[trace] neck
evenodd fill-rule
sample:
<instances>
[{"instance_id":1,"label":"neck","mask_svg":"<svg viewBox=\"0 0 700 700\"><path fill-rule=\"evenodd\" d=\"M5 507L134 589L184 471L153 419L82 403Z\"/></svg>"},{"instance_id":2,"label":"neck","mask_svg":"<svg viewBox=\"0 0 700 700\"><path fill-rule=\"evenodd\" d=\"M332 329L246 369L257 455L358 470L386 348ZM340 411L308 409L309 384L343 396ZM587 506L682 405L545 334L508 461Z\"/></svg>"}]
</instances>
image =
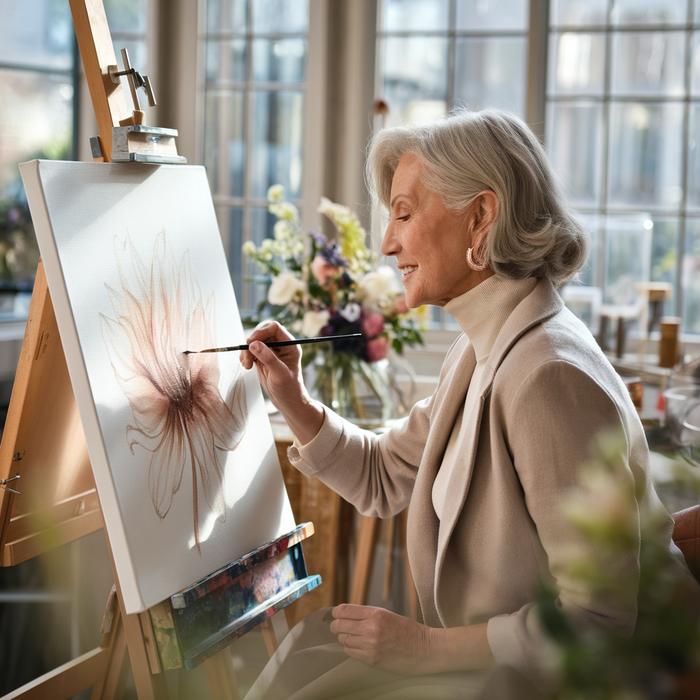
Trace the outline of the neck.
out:
<instances>
[{"instance_id":1,"label":"neck","mask_svg":"<svg viewBox=\"0 0 700 700\"><path fill-rule=\"evenodd\" d=\"M440 301L437 305L443 307L452 300L464 294L473 289L483 282L491 277L495 274L493 270L488 267L481 271L470 270L470 273L461 285L448 297L446 297Z\"/></svg>"}]
</instances>

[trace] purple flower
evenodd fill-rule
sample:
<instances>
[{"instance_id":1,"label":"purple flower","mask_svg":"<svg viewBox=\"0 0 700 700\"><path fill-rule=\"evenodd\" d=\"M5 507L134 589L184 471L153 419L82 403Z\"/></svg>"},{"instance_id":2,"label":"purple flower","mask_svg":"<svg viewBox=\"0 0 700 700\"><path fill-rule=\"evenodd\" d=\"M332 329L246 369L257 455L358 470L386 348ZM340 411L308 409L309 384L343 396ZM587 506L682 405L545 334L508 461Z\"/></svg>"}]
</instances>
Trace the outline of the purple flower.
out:
<instances>
[{"instance_id":1,"label":"purple flower","mask_svg":"<svg viewBox=\"0 0 700 700\"><path fill-rule=\"evenodd\" d=\"M334 241L328 241L323 235L313 232L309 233L313 241L315 250L314 251L315 255L319 255L331 265L335 267L347 267L347 262L340 250L338 243Z\"/></svg>"}]
</instances>

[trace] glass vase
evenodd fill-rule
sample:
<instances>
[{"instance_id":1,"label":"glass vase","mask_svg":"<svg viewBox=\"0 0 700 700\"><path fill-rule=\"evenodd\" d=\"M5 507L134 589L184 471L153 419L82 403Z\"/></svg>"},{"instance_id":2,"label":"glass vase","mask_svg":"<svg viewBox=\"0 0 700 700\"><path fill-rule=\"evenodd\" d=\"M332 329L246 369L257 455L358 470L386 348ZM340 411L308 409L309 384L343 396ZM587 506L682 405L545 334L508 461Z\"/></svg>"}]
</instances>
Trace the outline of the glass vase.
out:
<instances>
[{"instance_id":1,"label":"glass vase","mask_svg":"<svg viewBox=\"0 0 700 700\"><path fill-rule=\"evenodd\" d=\"M386 358L376 362L368 362L353 354L335 352L331 348L317 353L307 367L307 382L312 395L343 417L364 428L375 429L385 425L387 421L407 414L410 406L408 401L413 385L412 375L402 368L400 380L396 362Z\"/></svg>"}]
</instances>

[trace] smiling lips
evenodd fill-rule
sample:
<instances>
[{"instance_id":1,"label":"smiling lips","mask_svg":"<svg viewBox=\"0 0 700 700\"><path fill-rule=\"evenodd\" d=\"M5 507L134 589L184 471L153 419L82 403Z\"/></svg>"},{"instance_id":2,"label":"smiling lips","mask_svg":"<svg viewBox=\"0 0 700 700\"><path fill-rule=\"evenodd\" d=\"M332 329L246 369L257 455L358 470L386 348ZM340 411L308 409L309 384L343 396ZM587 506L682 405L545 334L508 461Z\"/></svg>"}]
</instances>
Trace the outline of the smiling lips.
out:
<instances>
[{"instance_id":1,"label":"smiling lips","mask_svg":"<svg viewBox=\"0 0 700 700\"><path fill-rule=\"evenodd\" d=\"M405 280L410 274L416 270L418 266L414 266L406 265L407 266L403 266L399 267L402 277L402 280Z\"/></svg>"}]
</instances>

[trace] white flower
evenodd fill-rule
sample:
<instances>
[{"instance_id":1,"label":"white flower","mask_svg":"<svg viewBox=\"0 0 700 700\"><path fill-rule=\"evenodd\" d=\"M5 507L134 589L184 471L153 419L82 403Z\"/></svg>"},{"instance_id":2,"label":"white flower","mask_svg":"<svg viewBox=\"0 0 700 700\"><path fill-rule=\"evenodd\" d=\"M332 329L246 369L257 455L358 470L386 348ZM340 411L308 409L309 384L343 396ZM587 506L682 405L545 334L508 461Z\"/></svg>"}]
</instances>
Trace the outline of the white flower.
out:
<instances>
[{"instance_id":1,"label":"white flower","mask_svg":"<svg viewBox=\"0 0 700 700\"><path fill-rule=\"evenodd\" d=\"M301 331L304 336L310 337L318 335L321 330L328 322L330 315L329 311L325 310L320 311L308 311L304 314Z\"/></svg>"},{"instance_id":2,"label":"white flower","mask_svg":"<svg viewBox=\"0 0 700 700\"><path fill-rule=\"evenodd\" d=\"M368 273L361 278L358 283L358 288L361 295L365 300L371 304L380 302L385 300L393 293L397 292L397 280L393 269L388 266L380 266L374 271Z\"/></svg>"},{"instance_id":3,"label":"white flower","mask_svg":"<svg viewBox=\"0 0 700 700\"><path fill-rule=\"evenodd\" d=\"M268 202L273 203L278 203L283 201L285 193L283 185L278 184L270 186L267 192L267 198Z\"/></svg>"},{"instance_id":4,"label":"white flower","mask_svg":"<svg viewBox=\"0 0 700 700\"><path fill-rule=\"evenodd\" d=\"M289 221L296 221L298 218L298 210L294 205L288 202L283 202L279 203L271 203L268 208L269 212L271 213L279 219Z\"/></svg>"},{"instance_id":5,"label":"white flower","mask_svg":"<svg viewBox=\"0 0 700 700\"><path fill-rule=\"evenodd\" d=\"M242 247L242 251L245 255L250 256L254 255L257 249L255 243L251 241L246 241Z\"/></svg>"},{"instance_id":6,"label":"white flower","mask_svg":"<svg viewBox=\"0 0 700 700\"><path fill-rule=\"evenodd\" d=\"M277 241L282 242L290 239L294 232L294 230L289 221L285 220L280 220L275 223L274 228L274 236Z\"/></svg>"},{"instance_id":7,"label":"white flower","mask_svg":"<svg viewBox=\"0 0 700 700\"><path fill-rule=\"evenodd\" d=\"M340 315L344 318L350 323L356 322L360 318L362 311L361 307L358 303L351 302L344 307L340 312Z\"/></svg>"},{"instance_id":8,"label":"white flower","mask_svg":"<svg viewBox=\"0 0 700 700\"><path fill-rule=\"evenodd\" d=\"M331 201L331 200L325 197L322 197L317 211L323 215L326 216L332 220L347 220L351 217L351 212L349 208Z\"/></svg>"},{"instance_id":9,"label":"white flower","mask_svg":"<svg viewBox=\"0 0 700 700\"><path fill-rule=\"evenodd\" d=\"M293 299L295 295L304 291L305 287L303 282L291 272L284 271L274 278L268 292L268 302L273 305L286 305Z\"/></svg>"}]
</instances>

